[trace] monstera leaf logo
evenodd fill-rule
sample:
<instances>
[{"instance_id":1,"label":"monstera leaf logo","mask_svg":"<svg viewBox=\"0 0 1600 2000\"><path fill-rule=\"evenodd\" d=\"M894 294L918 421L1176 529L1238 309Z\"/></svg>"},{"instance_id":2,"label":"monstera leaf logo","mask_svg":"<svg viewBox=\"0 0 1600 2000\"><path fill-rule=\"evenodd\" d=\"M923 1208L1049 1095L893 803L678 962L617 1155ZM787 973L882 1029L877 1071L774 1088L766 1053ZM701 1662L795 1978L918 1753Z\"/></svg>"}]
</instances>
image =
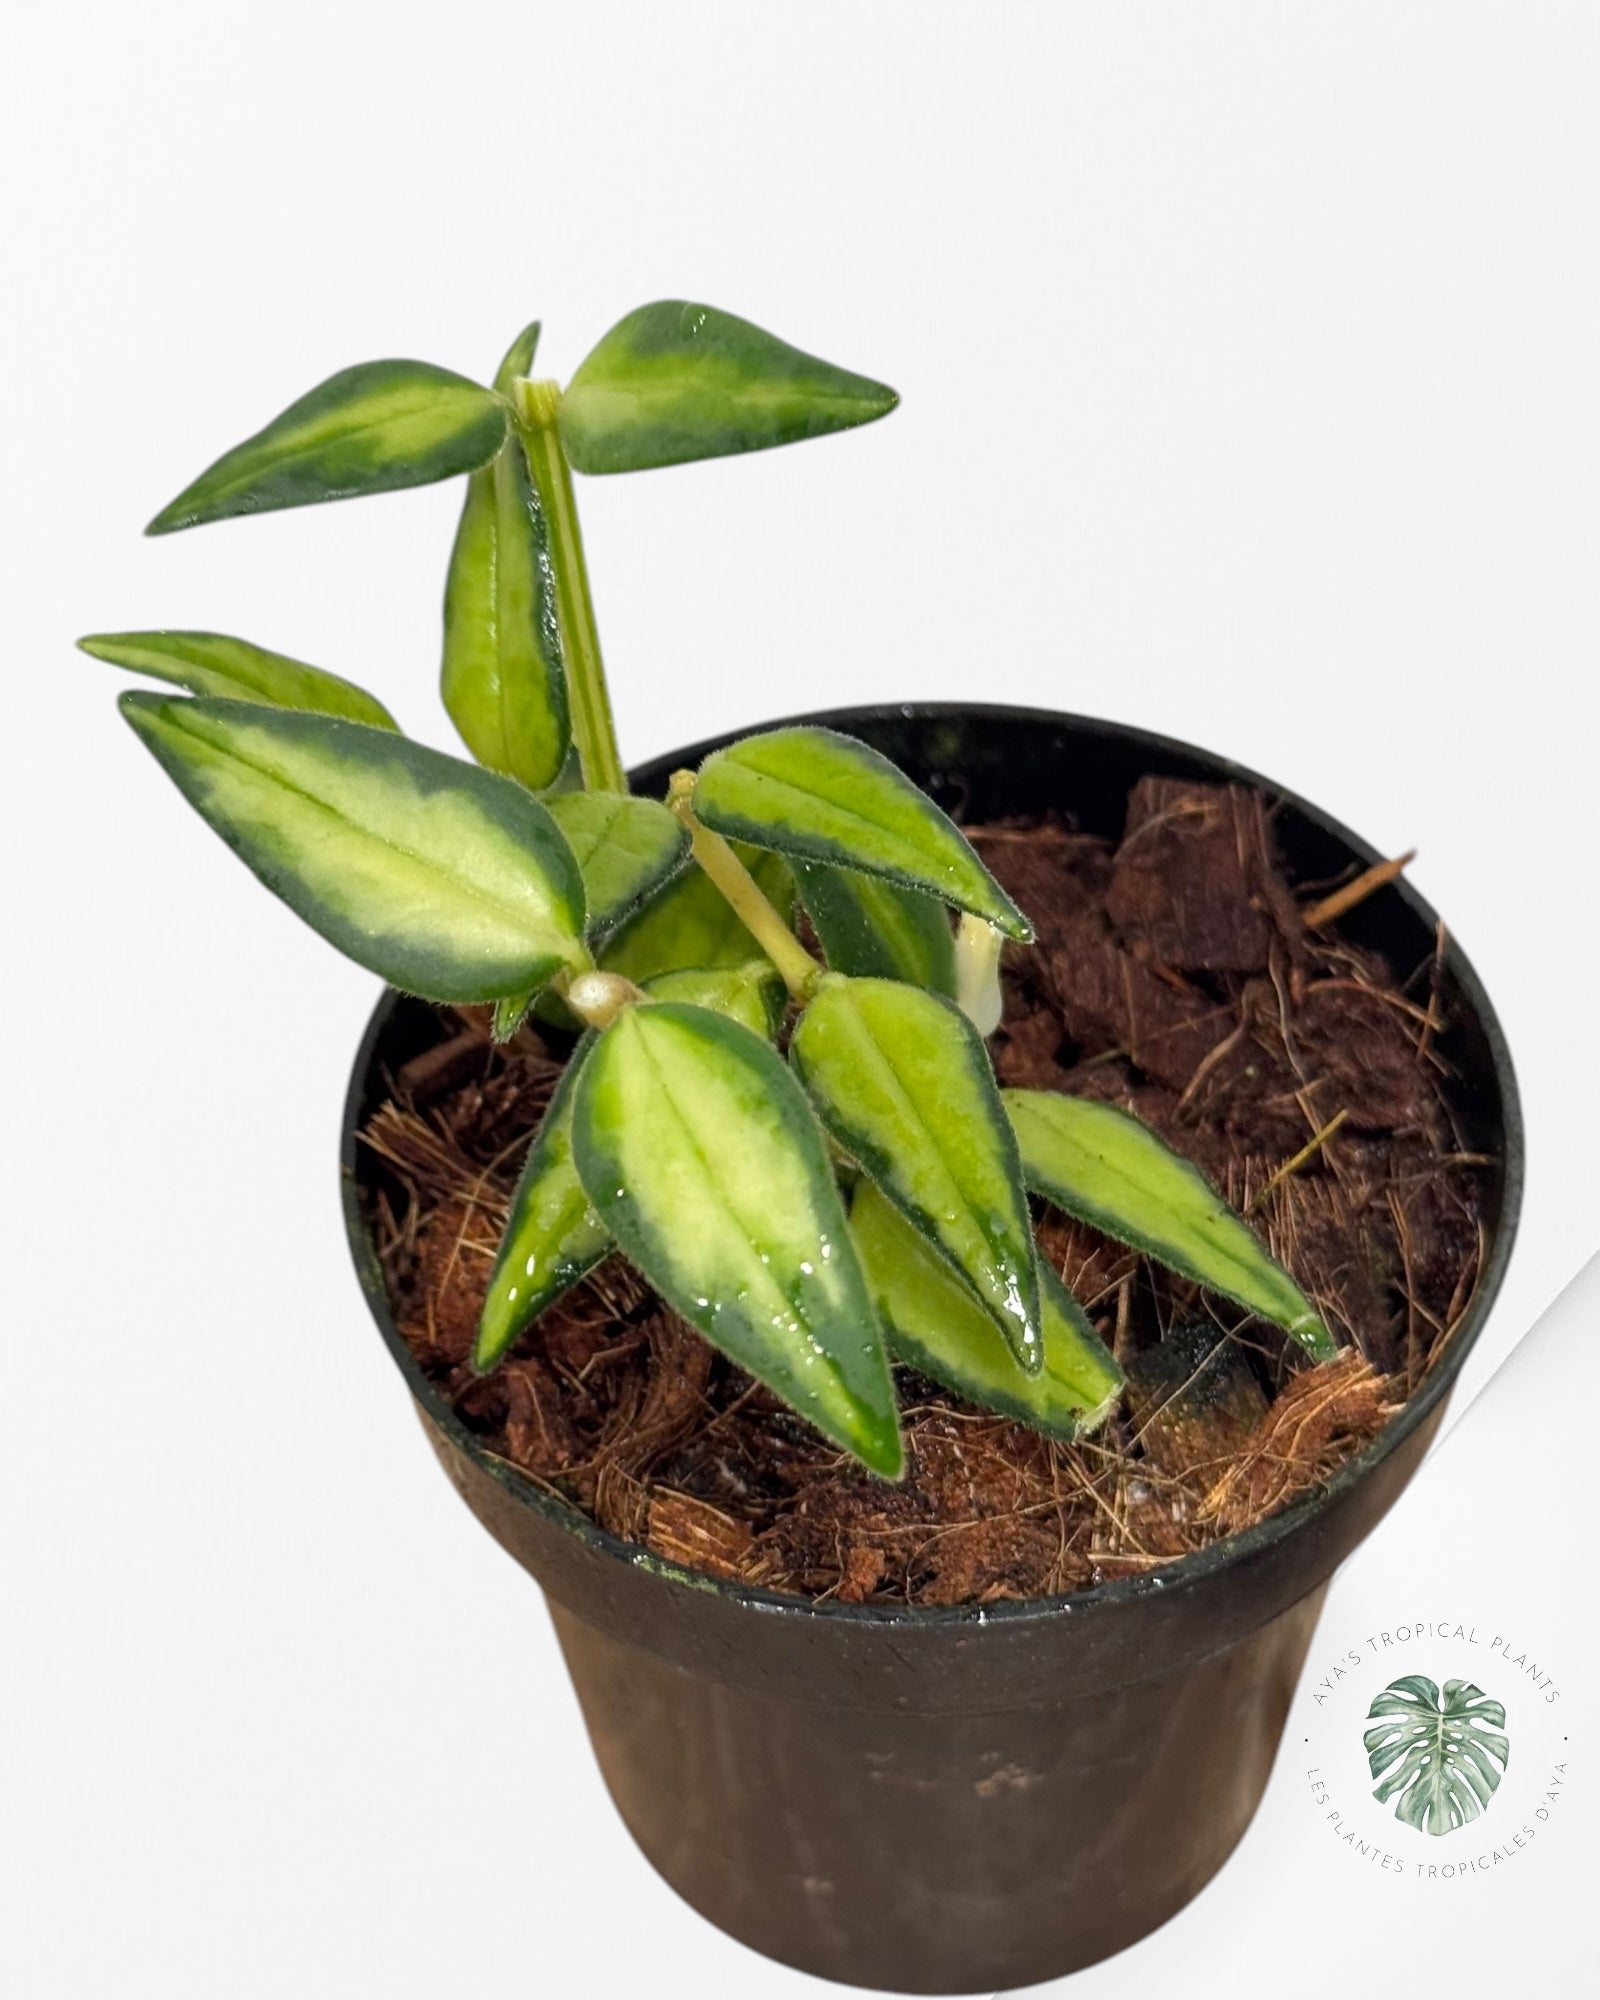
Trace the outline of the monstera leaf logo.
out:
<instances>
[{"instance_id":1,"label":"monstera leaf logo","mask_svg":"<svg viewBox=\"0 0 1600 2000\"><path fill-rule=\"evenodd\" d=\"M1431 1835L1443 1835L1480 1817L1497 1788L1510 1758L1504 1707L1470 1682L1451 1678L1442 1688L1424 1675L1408 1675L1389 1685L1371 1704L1364 1741L1373 1778L1379 1780L1373 1795L1382 1804L1394 1797L1398 1819Z\"/></svg>"}]
</instances>

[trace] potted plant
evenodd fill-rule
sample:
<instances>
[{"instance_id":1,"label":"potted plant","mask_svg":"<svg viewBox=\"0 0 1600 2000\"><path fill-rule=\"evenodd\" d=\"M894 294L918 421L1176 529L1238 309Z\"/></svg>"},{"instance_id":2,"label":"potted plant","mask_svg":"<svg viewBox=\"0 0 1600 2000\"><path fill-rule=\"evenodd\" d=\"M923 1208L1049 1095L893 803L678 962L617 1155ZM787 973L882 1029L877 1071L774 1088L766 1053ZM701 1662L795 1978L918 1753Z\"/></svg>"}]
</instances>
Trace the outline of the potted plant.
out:
<instances>
[{"instance_id":1,"label":"potted plant","mask_svg":"<svg viewBox=\"0 0 1600 2000\"><path fill-rule=\"evenodd\" d=\"M912 1991L990 1990L1065 1972L1130 1942L1180 1907L1223 1861L1258 1801L1327 1577L1409 1478L1505 1268L1521 1180L1515 1088L1493 1014L1466 961L1377 857L1313 809L1200 751L1075 718L967 706L798 719L625 774L616 745L571 480L792 443L886 415L895 395L714 309L667 301L628 315L561 388L532 376L537 325L517 340L488 388L421 362L379 362L339 373L206 470L150 531L467 475L445 595L443 699L475 763L409 742L373 695L243 640L178 630L98 636L85 649L182 690L124 694L126 718L200 814L298 915L389 984L355 1068L343 1158L352 1240L367 1295L447 1471L479 1517L544 1586L609 1786L647 1855L711 1919L770 1954L832 1977ZM455 1251L499 1171L504 1229L448 1296L473 1322L444 1365L413 1326L377 1243L386 1111L468 1070L504 1081L526 1071L540 1103L476 1168ZM683 1480L619 1515L570 1446L595 1368L641 1369L642 1401L611 1396L606 1422L649 1428L654 1387L672 1390ZM1411 1317L1404 1369L1379 1367L1363 1311L1291 1228L1310 1172L1334 1185L1338 1271L1355 1262L1374 1199L1400 1201L1368 1276L1398 1257ZM1272 1124L1290 1098L1310 1135L1224 1197L1173 1139L1222 1084ZM884 1575L912 1493L923 1539L970 1548L963 1581L899 1603ZM787 1570L707 1497L789 1482ZM1033 914L1002 878L1020 867L1052 908L1042 947L1055 1010L1026 1015ZM793 1550L820 1519L874 1523L825 1584ZM1201 1540L1144 1548L1125 1519L1170 1472L1165 1521L1204 1517ZM1458 1203L1426 1245L1399 1189L1419 1179ZM1157 1044L1195 1043L1203 1007L1240 1016L1175 1078ZM585 1299L582 1367L552 1362L553 1325ZM1011 1563L1054 1506L1061 1544L1046 1570ZM1273 1095L1256 1022L1276 1005L1286 1087ZM1376 953L1431 980L1422 999L1380 982ZM1427 1085L1390 1071L1393 1016ZM967 1499L935 1494L932 1463L957 1466ZM979 1424L992 1472L966 1456L960 1426ZM1119 1532L1078 1545L1098 1506ZM518 1420L540 1429L537 1449L505 1443ZM1340 880L1308 910L1295 888Z\"/></svg>"}]
</instances>

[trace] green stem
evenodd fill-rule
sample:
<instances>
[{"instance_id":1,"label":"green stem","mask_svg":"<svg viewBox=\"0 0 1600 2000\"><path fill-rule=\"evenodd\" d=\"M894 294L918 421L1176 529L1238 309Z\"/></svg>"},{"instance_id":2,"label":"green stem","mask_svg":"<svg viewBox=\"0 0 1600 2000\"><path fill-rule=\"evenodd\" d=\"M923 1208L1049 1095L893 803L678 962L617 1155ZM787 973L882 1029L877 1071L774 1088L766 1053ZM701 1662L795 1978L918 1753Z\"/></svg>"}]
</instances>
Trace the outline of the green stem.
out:
<instances>
[{"instance_id":1,"label":"green stem","mask_svg":"<svg viewBox=\"0 0 1600 2000\"><path fill-rule=\"evenodd\" d=\"M667 804L691 834L693 857L782 976L793 1000L804 1003L824 967L805 950L724 838L702 824L692 810L691 797L695 780L693 772L679 771L671 778Z\"/></svg>"},{"instance_id":2,"label":"green stem","mask_svg":"<svg viewBox=\"0 0 1600 2000\"><path fill-rule=\"evenodd\" d=\"M626 793L629 788L619 752L597 632L571 475L557 427L561 391L555 382L519 380L512 386L517 428L532 479L546 513L573 733L586 789Z\"/></svg>"}]
</instances>

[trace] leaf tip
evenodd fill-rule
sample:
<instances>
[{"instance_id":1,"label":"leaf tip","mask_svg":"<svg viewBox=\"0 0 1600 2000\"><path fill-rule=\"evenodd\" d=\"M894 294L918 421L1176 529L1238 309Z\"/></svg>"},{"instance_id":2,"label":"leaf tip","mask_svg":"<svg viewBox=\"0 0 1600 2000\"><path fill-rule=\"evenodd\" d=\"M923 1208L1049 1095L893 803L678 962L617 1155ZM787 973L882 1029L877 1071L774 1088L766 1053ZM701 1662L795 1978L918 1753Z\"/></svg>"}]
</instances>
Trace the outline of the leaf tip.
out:
<instances>
[{"instance_id":1,"label":"leaf tip","mask_svg":"<svg viewBox=\"0 0 1600 2000\"><path fill-rule=\"evenodd\" d=\"M149 716L152 720L171 698L146 689L126 689L117 696L117 705L126 720L142 733L147 725L140 719Z\"/></svg>"},{"instance_id":2,"label":"leaf tip","mask_svg":"<svg viewBox=\"0 0 1600 2000\"><path fill-rule=\"evenodd\" d=\"M877 1476L893 1484L903 1480L906 1470L906 1455L903 1437L896 1416L891 1425L878 1429L869 1437L858 1438L854 1445L855 1455Z\"/></svg>"},{"instance_id":3,"label":"leaf tip","mask_svg":"<svg viewBox=\"0 0 1600 2000\"><path fill-rule=\"evenodd\" d=\"M192 489L187 489L159 511L146 525L142 533L148 537L163 536L195 524L200 517L190 498Z\"/></svg>"},{"instance_id":4,"label":"leaf tip","mask_svg":"<svg viewBox=\"0 0 1600 2000\"><path fill-rule=\"evenodd\" d=\"M1324 1362L1336 1359L1340 1351L1339 1344L1321 1319L1309 1312L1294 1320L1287 1329L1291 1337L1297 1341L1315 1361Z\"/></svg>"},{"instance_id":5,"label":"leaf tip","mask_svg":"<svg viewBox=\"0 0 1600 2000\"><path fill-rule=\"evenodd\" d=\"M482 1377L492 1373L503 1360L509 1344L503 1335L491 1330L486 1315L479 1325L469 1359L469 1367L475 1376Z\"/></svg>"}]
</instances>

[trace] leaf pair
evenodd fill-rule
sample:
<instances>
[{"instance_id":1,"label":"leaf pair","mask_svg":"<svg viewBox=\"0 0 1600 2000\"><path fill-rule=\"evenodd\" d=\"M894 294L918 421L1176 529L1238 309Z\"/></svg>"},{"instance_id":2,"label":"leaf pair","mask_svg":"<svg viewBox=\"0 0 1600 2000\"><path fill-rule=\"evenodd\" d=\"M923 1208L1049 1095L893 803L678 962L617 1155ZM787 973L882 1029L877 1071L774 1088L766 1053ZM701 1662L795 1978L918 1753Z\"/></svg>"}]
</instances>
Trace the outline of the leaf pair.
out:
<instances>
[{"instance_id":1,"label":"leaf pair","mask_svg":"<svg viewBox=\"0 0 1600 2000\"><path fill-rule=\"evenodd\" d=\"M629 471L776 447L867 423L892 411L899 399L886 386L805 353L742 319L708 306L670 299L634 310L605 335L576 371L563 400L559 427L569 462L586 474ZM158 535L230 517L418 486L488 466L506 441L510 384L529 374L539 334L537 322L523 331L501 364L492 390L432 363L399 359L360 364L334 374L216 461L151 521L147 532Z\"/></svg>"},{"instance_id":2,"label":"leaf pair","mask_svg":"<svg viewBox=\"0 0 1600 2000\"><path fill-rule=\"evenodd\" d=\"M534 322L512 343L489 389L431 363L391 359L340 370L213 464L148 524L153 535L238 516L417 486L466 473L468 490L447 577L442 684L445 706L477 760L539 792L557 782L571 743L569 701L545 496L524 453L513 406L516 384L530 374L541 329ZM630 313L597 344L575 375L556 419L569 463L589 473L624 471L776 446L866 422L895 407L893 391L800 351L731 314L680 301L664 301Z\"/></svg>"}]
</instances>

